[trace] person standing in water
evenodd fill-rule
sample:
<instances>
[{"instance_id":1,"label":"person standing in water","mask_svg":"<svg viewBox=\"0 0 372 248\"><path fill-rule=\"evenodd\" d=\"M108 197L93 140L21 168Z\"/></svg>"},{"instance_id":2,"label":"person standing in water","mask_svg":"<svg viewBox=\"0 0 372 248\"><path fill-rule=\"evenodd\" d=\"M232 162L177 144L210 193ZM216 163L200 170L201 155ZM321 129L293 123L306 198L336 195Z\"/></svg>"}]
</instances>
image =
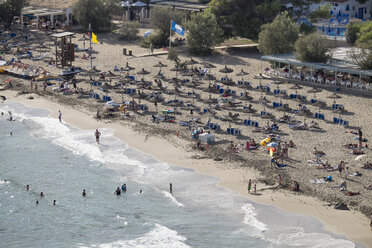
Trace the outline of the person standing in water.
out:
<instances>
[{"instance_id":1,"label":"person standing in water","mask_svg":"<svg viewBox=\"0 0 372 248\"><path fill-rule=\"evenodd\" d=\"M169 191L171 195L173 195L172 184L171 182L169 186Z\"/></svg>"},{"instance_id":2,"label":"person standing in water","mask_svg":"<svg viewBox=\"0 0 372 248\"><path fill-rule=\"evenodd\" d=\"M101 134L98 130L97 128L94 134L96 139L96 143L99 143L99 139Z\"/></svg>"},{"instance_id":3,"label":"person standing in water","mask_svg":"<svg viewBox=\"0 0 372 248\"><path fill-rule=\"evenodd\" d=\"M59 113L58 117L60 124L62 120L62 114L60 110L59 109Z\"/></svg>"},{"instance_id":4,"label":"person standing in water","mask_svg":"<svg viewBox=\"0 0 372 248\"><path fill-rule=\"evenodd\" d=\"M56 200L54 200L53 203L54 207L56 204Z\"/></svg>"},{"instance_id":5,"label":"person standing in water","mask_svg":"<svg viewBox=\"0 0 372 248\"><path fill-rule=\"evenodd\" d=\"M126 184L123 184L121 188L122 191L124 192L128 191L127 190Z\"/></svg>"},{"instance_id":6,"label":"person standing in water","mask_svg":"<svg viewBox=\"0 0 372 248\"><path fill-rule=\"evenodd\" d=\"M85 189L83 189L82 196L85 197L86 197L86 193Z\"/></svg>"},{"instance_id":7,"label":"person standing in water","mask_svg":"<svg viewBox=\"0 0 372 248\"><path fill-rule=\"evenodd\" d=\"M28 192L30 188L29 185L26 185L26 189Z\"/></svg>"},{"instance_id":8,"label":"person standing in water","mask_svg":"<svg viewBox=\"0 0 372 248\"><path fill-rule=\"evenodd\" d=\"M120 186L119 188L118 186L114 193L115 194L118 196L122 195L121 194Z\"/></svg>"}]
</instances>

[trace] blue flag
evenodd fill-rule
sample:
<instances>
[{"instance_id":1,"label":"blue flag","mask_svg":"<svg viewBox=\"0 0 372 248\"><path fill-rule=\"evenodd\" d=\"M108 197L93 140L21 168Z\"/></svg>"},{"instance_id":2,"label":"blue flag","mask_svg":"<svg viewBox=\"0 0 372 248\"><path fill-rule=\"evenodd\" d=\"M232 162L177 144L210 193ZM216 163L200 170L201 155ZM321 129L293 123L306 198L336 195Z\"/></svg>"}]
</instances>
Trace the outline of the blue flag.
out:
<instances>
[{"instance_id":1,"label":"blue flag","mask_svg":"<svg viewBox=\"0 0 372 248\"><path fill-rule=\"evenodd\" d=\"M183 36L185 32L184 28L183 28L175 22L172 20L171 23L172 28L171 29L175 32Z\"/></svg>"}]
</instances>

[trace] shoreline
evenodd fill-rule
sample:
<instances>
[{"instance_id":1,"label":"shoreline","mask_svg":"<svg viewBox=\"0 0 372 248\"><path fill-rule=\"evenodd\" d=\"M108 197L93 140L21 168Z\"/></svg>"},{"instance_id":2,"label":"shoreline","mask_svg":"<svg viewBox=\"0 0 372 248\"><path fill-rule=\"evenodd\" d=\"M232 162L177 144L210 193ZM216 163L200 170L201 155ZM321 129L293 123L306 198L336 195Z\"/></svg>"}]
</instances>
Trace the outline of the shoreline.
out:
<instances>
[{"instance_id":1,"label":"shoreline","mask_svg":"<svg viewBox=\"0 0 372 248\"><path fill-rule=\"evenodd\" d=\"M88 114L65 105L48 100L39 96L32 100L28 100L24 95L16 96L16 91L6 91L2 92L7 96L8 101L17 102L29 107L35 108L46 109L50 111L49 117L56 118L60 109L62 113L62 120L72 125L82 129L111 128L115 130L115 136L132 147L136 149L149 154L159 160L175 166L179 166L193 169L198 173L205 175L212 176L219 180L217 185L230 190L237 192L242 196L258 203L275 206L282 210L297 213L309 215L318 219L324 224L323 229L329 231L342 235L367 247L372 247L372 237L368 218L359 212L352 210L348 211L336 210L331 206L327 206L327 203L312 197L290 192L282 189L274 190L263 184L258 182L257 187L259 191L264 190L261 196L250 194L246 191L248 179L259 179L260 173L251 168L244 168L236 166L226 166L224 162L217 162L210 159L194 159L193 156L197 153L193 150L184 150L181 145L186 143L191 144L191 142L176 138L176 132L172 142L167 139L161 138L157 136L149 136L145 133L134 130L135 122L124 126L119 123L111 122L98 121ZM101 137L104 139L104 132Z\"/></svg>"}]
</instances>

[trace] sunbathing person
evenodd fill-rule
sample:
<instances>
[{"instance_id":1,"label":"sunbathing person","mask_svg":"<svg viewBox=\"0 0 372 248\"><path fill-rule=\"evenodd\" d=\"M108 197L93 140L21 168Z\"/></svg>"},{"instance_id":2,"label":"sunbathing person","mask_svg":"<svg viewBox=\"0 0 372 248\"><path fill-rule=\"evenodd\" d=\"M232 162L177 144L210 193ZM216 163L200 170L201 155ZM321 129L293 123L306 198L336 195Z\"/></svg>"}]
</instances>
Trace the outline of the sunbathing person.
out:
<instances>
[{"instance_id":1,"label":"sunbathing person","mask_svg":"<svg viewBox=\"0 0 372 248\"><path fill-rule=\"evenodd\" d=\"M316 147L314 147L314 151L313 154L316 155L324 155L326 154L322 151L318 151Z\"/></svg>"},{"instance_id":2,"label":"sunbathing person","mask_svg":"<svg viewBox=\"0 0 372 248\"><path fill-rule=\"evenodd\" d=\"M296 147L296 146L292 140L290 140L289 143L289 147Z\"/></svg>"},{"instance_id":3,"label":"sunbathing person","mask_svg":"<svg viewBox=\"0 0 372 248\"><path fill-rule=\"evenodd\" d=\"M362 168L365 169L372 169L372 163L368 161L367 160L367 164L366 162Z\"/></svg>"},{"instance_id":4,"label":"sunbathing person","mask_svg":"<svg viewBox=\"0 0 372 248\"><path fill-rule=\"evenodd\" d=\"M359 192L353 192L350 191L346 192L347 197L348 196L353 196L358 195L361 193Z\"/></svg>"},{"instance_id":5,"label":"sunbathing person","mask_svg":"<svg viewBox=\"0 0 372 248\"><path fill-rule=\"evenodd\" d=\"M355 149L354 148L352 152L349 152L354 155L359 155L364 154L363 150L356 148Z\"/></svg>"},{"instance_id":6,"label":"sunbathing person","mask_svg":"<svg viewBox=\"0 0 372 248\"><path fill-rule=\"evenodd\" d=\"M300 191L299 185L297 181L293 181L292 185L291 186L292 191Z\"/></svg>"},{"instance_id":7,"label":"sunbathing person","mask_svg":"<svg viewBox=\"0 0 372 248\"><path fill-rule=\"evenodd\" d=\"M250 145L256 147L257 145L254 139L253 138Z\"/></svg>"}]
</instances>

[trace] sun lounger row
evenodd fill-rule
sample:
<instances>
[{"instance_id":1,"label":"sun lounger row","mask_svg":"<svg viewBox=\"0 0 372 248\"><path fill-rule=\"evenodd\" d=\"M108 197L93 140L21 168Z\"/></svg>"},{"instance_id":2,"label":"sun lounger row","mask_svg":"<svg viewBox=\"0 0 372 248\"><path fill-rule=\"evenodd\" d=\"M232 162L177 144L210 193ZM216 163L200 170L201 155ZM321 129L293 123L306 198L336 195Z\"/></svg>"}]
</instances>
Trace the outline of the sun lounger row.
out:
<instances>
[{"instance_id":1,"label":"sun lounger row","mask_svg":"<svg viewBox=\"0 0 372 248\"><path fill-rule=\"evenodd\" d=\"M289 95L290 99L299 99L306 100L307 98L308 97L296 94L291 94Z\"/></svg>"},{"instance_id":2,"label":"sun lounger row","mask_svg":"<svg viewBox=\"0 0 372 248\"><path fill-rule=\"evenodd\" d=\"M349 124L349 121L346 121L342 119L334 117L333 120L333 121L335 124L339 124L345 126L346 128Z\"/></svg>"},{"instance_id":3,"label":"sun lounger row","mask_svg":"<svg viewBox=\"0 0 372 248\"><path fill-rule=\"evenodd\" d=\"M336 110L337 109L344 109L344 106L341 104L332 104L332 109Z\"/></svg>"},{"instance_id":4,"label":"sun lounger row","mask_svg":"<svg viewBox=\"0 0 372 248\"><path fill-rule=\"evenodd\" d=\"M219 90L221 95L222 94L229 94L236 95L236 91L229 89L226 90L221 88Z\"/></svg>"},{"instance_id":5,"label":"sun lounger row","mask_svg":"<svg viewBox=\"0 0 372 248\"><path fill-rule=\"evenodd\" d=\"M271 92L271 88L267 86L257 86L256 89L264 89L268 92Z\"/></svg>"},{"instance_id":6,"label":"sun lounger row","mask_svg":"<svg viewBox=\"0 0 372 248\"><path fill-rule=\"evenodd\" d=\"M285 94L287 92L282 90L277 89L273 91L274 95L280 94L281 93Z\"/></svg>"},{"instance_id":7,"label":"sun lounger row","mask_svg":"<svg viewBox=\"0 0 372 248\"><path fill-rule=\"evenodd\" d=\"M148 106L143 104L141 104L138 106L139 110L146 111L148 111Z\"/></svg>"},{"instance_id":8,"label":"sun lounger row","mask_svg":"<svg viewBox=\"0 0 372 248\"><path fill-rule=\"evenodd\" d=\"M177 100L170 100L165 104L177 103L181 106L185 105L184 104L184 102L182 101L180 101L176 99Z\"/></svg>"},{"instance_id":9,"label":"sun lounger row","mask_svg":"<svg viewBox=\"0 0 372 248\"><path fill-rule=\"evenodd\" d=\"M259 127L259 123L255 121L249 120L245 120L243 121L244 125L248 126Z\"/></svg>"},{"instance_id":10,"label":"sun lounger row","mask_svg":"<svg viewBox=\"0 0 372 248\"><path fill-rule=\"evenodd\" d=\"M102 100L103 98L103 101L106 101L107 102L112 100L110 96L103 96Z\"/></svg>"},{"instance_id":11,"label":"sun lounger row","mask_svg":"<svg viewBox=\"0 0 372 248\"><path fill-rule=\"evenodd\" d=\"M242 134L241 133L240 129L234 128L227 128L227 133L229 134L238 136Z\"/></svg>"},{"instance_id":12,"label":"sun lounger row","mask_svg":"<svg viewBox=\"0 0 372 248\"><path fill-rule=\"evenodd\" d=\"M325 118L324 114L320 113L318 113L318 112L314 114L314 118L317 119L324 120Z\"/></svg>"},{"instance_id":13,"label":"sun lounger row","mask_svg":"<svg viewBox=\"0 0 372 248\"><path fill-rule=\"evenodd\" d=\"M211 129L216 130L220 130L220 125L213 123L209 123L209 124L208 128Z\"/></svg>"},{"instance_id":14,"label":"sun lounger row","mask_svg":"<svg viewBox=\"0 0 372 248\"><path fill-rule=\"evenodd\" d=\"M273 102L273 107L276 108L283 106L282 105L282 103Z\"/></svg>"},{"instance_id":15,"label":"sun lounger row","mask_svg":"<svg viewBox=\"0 0 372 248\"><path fill-rule=\"evenodd\" d=\"M95 93L91 93L90 92L89 97L96 99L100 99L99 94Z\"/></svg>"},{"instance_id":16,"label":"sun lounger row","mask_svg":"<svg viewBox=\"0 0 372 248\"><path fill-rule=\"evenodd\" d=\"M129 95L133 94L136 94L136 89L126 88L123 89L123 94L131 94Z\"/></svg>"},{"instance_id":17,"label":"sun lounger row","mask_svg":"<svg viewBox=\"0 0 372 248\"><path fill-rule=\"evenodd\" d=\"M93 86L102 86L102 82L91 82L90 84Z\"/></svg>"},{"instance_id":18,"label":"sun lounger row","mask_svg":"<svg viewBox=\"0 0 372 248\"><path fill-rule=\"evenodd\" d=\"M246 82L240 81L238 81L238 85L250 85L251 83L252 82L244 81Z\"/></svg>"}]
</instances>

